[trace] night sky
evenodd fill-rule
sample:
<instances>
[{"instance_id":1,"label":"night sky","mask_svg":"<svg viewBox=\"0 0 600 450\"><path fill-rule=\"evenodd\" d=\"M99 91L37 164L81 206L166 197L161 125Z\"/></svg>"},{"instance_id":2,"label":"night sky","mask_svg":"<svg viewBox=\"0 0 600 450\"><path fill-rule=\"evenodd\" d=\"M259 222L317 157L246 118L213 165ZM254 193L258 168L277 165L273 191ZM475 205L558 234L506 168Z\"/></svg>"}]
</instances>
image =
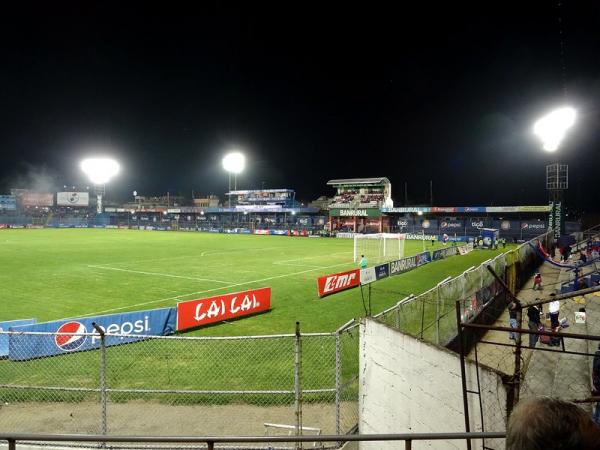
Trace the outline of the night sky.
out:
<instances>
[{"instance_id":1,"label":"night sky","mask_svg":"<svg viewBox=\"0 0 600 450\"><path fill-rule=\"evenodd\" d=\"M332 178L387 176L392 182L396 206L404 203L404 182L408 182L409 203L429 203L429 180L433 181L434 205L545 204L544 165L558 160L570 164L570 205L600 210L598 182L600 129L600 1L563 0L486 2L417 2L421 7L396 1L396 7L366 1L352 7L350 2L200 2L188 3L163 2L161 7L103 2L56 6L57 2L31 3L17 11L4 8L0 20L0 151L0 193L12 187L86 184L77 166L81 156L103 153L119 158L124 170L108 189L109 198L127 200L135 188L143 196L170 193L224 194L228 181L220 160L229 148L241 148L249 158L246 172L238 178L238 188L293 188L302 201L333 193L325 184ZM551 107L567 103L578 109L578 121L558 155L548 156L531 132L534 120ZM561 60L561 19L564 55Z\"/></svg>"}]
</instances>

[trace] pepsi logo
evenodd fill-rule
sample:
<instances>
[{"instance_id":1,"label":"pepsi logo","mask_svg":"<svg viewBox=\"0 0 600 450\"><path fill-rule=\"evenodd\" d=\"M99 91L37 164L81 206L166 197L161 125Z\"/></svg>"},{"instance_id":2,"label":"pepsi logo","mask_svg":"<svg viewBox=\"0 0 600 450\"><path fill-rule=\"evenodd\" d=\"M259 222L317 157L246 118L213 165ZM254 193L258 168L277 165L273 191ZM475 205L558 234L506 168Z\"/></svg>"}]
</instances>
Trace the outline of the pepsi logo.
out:
<instances>
[{"instance_id":1,"label":"pepsi logo","mask_svg":"<svg viewBox=\"0 0 600 450\"><path fill-rule=\"evenodd\" d=\"M55 338L55 343L60 350L67 351L73 351L78 349L85 343L87 336L78 334L86 333L86 327L81 323L73 321L62 324L58 329ZM75 333L78 335L59 334L61 333Z\"/></svg>"},{"instance_id":2,"label":"pepsi logo","mask_svg":"<svg viewBox=\"0 0 600 450\"><path fill-rule=\"evenodd\" d=\"M446 228L448 227L448 223L444 221L442 223L441 221L440 228Z\"/></svg>"}]
</instances>

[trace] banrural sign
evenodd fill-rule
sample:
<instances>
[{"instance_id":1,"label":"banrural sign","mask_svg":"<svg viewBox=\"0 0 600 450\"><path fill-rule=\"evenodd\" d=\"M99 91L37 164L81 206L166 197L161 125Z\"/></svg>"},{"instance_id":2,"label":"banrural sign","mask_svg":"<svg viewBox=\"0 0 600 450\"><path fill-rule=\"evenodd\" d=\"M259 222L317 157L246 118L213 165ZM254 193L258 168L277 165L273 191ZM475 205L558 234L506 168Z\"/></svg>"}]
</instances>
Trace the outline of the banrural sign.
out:
<instances>
[{"instance_id":1,"label":"banrural sign","mask_svg":"<svg viewBox=\"0 0 600 450\"><path fill-rule=\"evenodd\" d=\"M328 214L332 217L381 217L381 211L377 208L367 208L349 209L331 208Z\"/></svg>"}]
</instances>

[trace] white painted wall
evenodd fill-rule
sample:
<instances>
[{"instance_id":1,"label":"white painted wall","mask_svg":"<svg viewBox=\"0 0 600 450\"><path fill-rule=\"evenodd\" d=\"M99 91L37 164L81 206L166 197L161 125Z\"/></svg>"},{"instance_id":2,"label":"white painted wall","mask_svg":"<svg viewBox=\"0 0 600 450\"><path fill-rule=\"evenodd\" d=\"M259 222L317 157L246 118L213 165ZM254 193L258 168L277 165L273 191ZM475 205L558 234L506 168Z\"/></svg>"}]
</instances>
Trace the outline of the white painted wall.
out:
<instances>
[{"instance_id":1,"label":"white painted wall","mask_svg":"<svg viewBox=\"0 0 600 450\"><path fill-rule=\"evenodd\" d=\"M445 349L420 341L372 319L364 319L361 324L359 406L359 426L361 434L401 433L422 432L426 433L445 432L465 432L459 356ZM506 422L506 392L498 374L492 370L480 369L480 374L485 415L485 431L504 431ZM412 449L466 449L466 443L458 441L414 441ZM477 395L470 395L469 404L471 431L481 431L479 400ZM365 442L360 445L360 450L404 449L404 442ZM468 389L477 389L474 364L468 363L467 369ZM504 449L504 441L485 441L488 448ZM482 441L473 442L473 448L482 448Z\"/></svg>"}]
</instances>

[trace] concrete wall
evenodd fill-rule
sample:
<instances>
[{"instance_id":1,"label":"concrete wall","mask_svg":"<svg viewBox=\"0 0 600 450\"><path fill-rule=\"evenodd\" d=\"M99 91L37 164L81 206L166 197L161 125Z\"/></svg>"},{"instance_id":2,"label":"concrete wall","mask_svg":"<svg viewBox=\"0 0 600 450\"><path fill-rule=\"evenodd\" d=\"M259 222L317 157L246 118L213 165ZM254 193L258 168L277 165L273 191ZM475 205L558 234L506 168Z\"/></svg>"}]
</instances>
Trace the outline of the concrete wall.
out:
<instances>
[{"instance_id":1,"label":"concrete wall","mask_svg":"<svg viewBox=\"0 0 600 450\"><path fill-rule=\"evenodd\" d=\"M465 431L460 365L459 356L447 350L415 339L372 319L364 319L361 324L359 403L359 423L360 433L412 433L461 432ZM485 431L504 431L506 424L506 391L499 375L490 369L480 367L480 377L484 415ZM466 449L466 443L458 441L415 441L412 449ZM471 431L482 431L479 396L469 394L469 406ZM390 449L404 448L404 444L396 442L367 442L360 445L361 450ZM468 361L467 370L468 389L477 390L475 365ZM504 440L485 441L486 448L504 449ZM473 442L473 448L482 448L482 441Z\"/></svg>"}]
</instances>

